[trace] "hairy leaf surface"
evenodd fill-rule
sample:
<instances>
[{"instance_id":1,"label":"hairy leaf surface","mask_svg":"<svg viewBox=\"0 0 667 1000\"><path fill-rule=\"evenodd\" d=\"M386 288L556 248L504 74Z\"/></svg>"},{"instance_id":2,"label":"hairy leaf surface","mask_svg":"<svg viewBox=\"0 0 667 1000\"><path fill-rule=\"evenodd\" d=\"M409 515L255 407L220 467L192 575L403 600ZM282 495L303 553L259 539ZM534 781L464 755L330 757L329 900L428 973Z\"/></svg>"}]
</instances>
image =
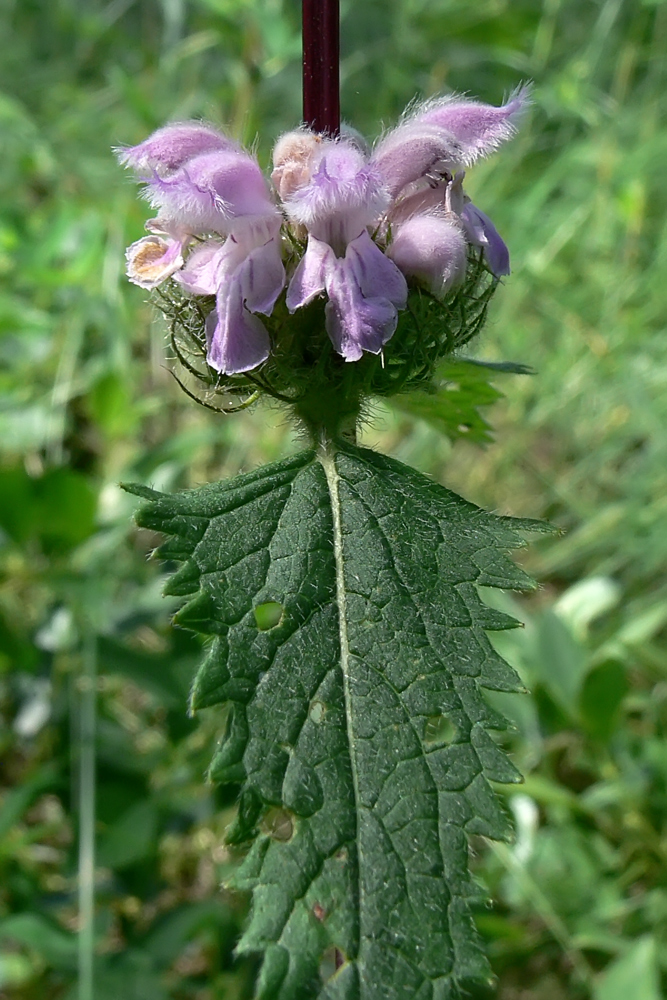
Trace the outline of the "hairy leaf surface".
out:
<instances>
[{"instance_id":1,"label":"hairy leaf surface","mask_svg":"<svg viewBox=\"0 0 667 1000\"><path fill-rule=\"evenodd\" d=\"M514 620L482 604L475 585L526 590L532 583L504 554L523 542L519 532L540 525L489 515L397 461L349 446L330 446L218 484L171 496L138 489L149 501L139 513L139 524L171 535L157 554L184 563L168 584L168 593L188 598L175 621L213 637L192 689L192 709L227 704L227 730L210 766L213 780L240 783L239 811L229 840L251 843L234 885L252 890L252 915L238 950L264 953L256 994L263 1000L455 1000L464 981L488 977L468 907L476 891L467 870L467 834L505 837L508 825L487 781L513 782L520 777L486 730L503 726L481 696L480 687L516 691L519 679L492 648L485 631L515 626Z\"/></svg>"}]
</instances>

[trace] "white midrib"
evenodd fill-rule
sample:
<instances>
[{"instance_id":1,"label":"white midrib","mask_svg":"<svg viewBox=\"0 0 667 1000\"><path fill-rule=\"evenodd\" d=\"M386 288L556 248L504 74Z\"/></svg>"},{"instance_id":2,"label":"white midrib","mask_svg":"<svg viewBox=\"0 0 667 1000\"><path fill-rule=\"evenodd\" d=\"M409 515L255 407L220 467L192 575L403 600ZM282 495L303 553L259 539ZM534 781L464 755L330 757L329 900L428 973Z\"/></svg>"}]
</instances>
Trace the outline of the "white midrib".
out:
<instances>
[{"instance_id":1,"label":"white midrib","mask_svg":"<svg viewBox=\"0 0 667 1000\"><path fill-rule=\"evenodd\" d=\"M343 678L345 714L353 784L356 827L356 845L358 864L358 883L360 940L362 936L362 913L363 909L361 868L362 864L359 833L359 816L360 800L356 751L356 742L350 685L350 655L347 616L347 598L345 586L341 508L339 487L340 479L335 462L335 455L330 446L320 448L318 456L326 477L331 502L333 521L333 546L336 574L336 599L338 610L340 650L340 662Z\"/></svg>"}]
</instances>

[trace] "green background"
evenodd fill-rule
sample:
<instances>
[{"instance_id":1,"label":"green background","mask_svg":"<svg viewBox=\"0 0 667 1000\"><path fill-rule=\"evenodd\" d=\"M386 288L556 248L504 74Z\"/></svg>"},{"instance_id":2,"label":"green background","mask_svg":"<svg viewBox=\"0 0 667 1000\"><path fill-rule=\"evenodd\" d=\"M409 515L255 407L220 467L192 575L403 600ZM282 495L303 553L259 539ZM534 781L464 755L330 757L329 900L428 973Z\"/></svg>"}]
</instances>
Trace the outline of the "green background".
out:
<instances>
[{"instance_id":1,"label":"green background","mask_svg":"<svg viewBox=\"0 0 667 1000\"><path fill-rule=\"evenodd\" d=\"M218 891L236 858L221 842L234 811L234 794L204 785L203 774L224 721L213 709L190 721L183 708L200 645L187 633L169 628L170 602L160 596L164 567L146 560L158 540L130 522L135 502L116 485L130 479L168 491L227 476L293 452L300 446L281 410L266 405L230 418L211 413L184 397L167 369L164 333L142 291L126 284L123 248L142 234L147 210L109 152L112 145L138 142L166 120L202 116L256 147L266 165L274 138L300 119L299 6L296 0L110 0L6 0L0 9L0 450L0 996L20 1000L76 997L79 762L86 754L84 721L96 688L97 899L95 1000L234 1000L251 995L253 964L231 958L247 902ZM477 917L498 978L497 988L478 995L509 1000L661 1000L667 973L667 523L667 247L665 169L667 158L667 3L632 0L478 0L367 0L342 5L342 106L345 119L373 139L413 97L454 88L497 104L521 80L535 80L535 104L517 139L468 175L468 189L511 246L514 273L496 295L477 356L530 364L535 376L499 375L494 383L506 396L484 412L496 440L480 447L457 430L454 442L403 410L378 405L361 438L497 512L548 518L567 533L535 543L520 559L543 586L527 600L501 599L527 626L498 640L533 693L496 699L516 726L506 743L527 779L523 787L502 790L518 826L514 845L473 844L474 873L494 899Z\"/></svg>"}]
</instances>

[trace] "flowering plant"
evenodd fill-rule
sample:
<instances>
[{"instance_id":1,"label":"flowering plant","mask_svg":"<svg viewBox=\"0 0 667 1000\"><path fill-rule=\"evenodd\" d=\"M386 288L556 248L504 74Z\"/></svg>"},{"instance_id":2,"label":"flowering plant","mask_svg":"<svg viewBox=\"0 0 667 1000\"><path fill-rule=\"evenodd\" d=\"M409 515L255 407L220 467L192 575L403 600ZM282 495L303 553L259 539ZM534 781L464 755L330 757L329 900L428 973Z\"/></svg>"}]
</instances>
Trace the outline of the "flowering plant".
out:
<instances>
[{"instance_id":1,"label":"flowering plant","mask_svg":"<svg viewBox=\"0 0 667 1000\"><path fill-rule=\"evenodd\" d=\"M346 127L336 139L304 127L281 136L275 146L270 186L255 158L218 130L196 122L166 125L136 147L117 150L120 160L145 183L144 195L159 215L147 223L150 233L127 249L128 277L143 288L161 288L160 304L172 323L173 348L188 369L217 391L244 393L257 387L298 404L319 396L324 386L345 384L353 408L362 390L384 396L427 379L438 361L475 334L497 280L509 273L509 251L489 218L470 201L463 188L464 170L510 137L528 97L524 86L500 108L456 96L410 106L397 126L382 136L371 151L360 134ZM344 372L342 362L366 362L361 373ZM434 338L418 319L430 311L429 327L440 326Z\"/></svg>"},{"instance_id":2,"label":"flowering plant","mask_svg":"<svg viewBox=\"0 0 667 1000\"><path fill-rule=\"evenodd\" d=\"M170 124L118 156L144 180L146 197L158 213L145 236L128 249L128 274L135 283L158 292L177 357L209 389L246 404L262 390L290 404L310 432L311 447L288 459L233 479L170 496L131 486L145 501L137 522L169 536L157 554L183 564L165 588L186 600L175 621L210 638L192 690L191 709L226 704L226 728L211 765L210 778L239 786L238 813L226 839L248 850L231 884L253 892L252 916L236 951L262 952L256 1000L457 1000L471 980L489 979L470 915L477 892L467 870L467 834L503 837L509 826L488 782L520 779L488 732L504 724L485 702L480 689L517 690L518 678L490 644L486 631L514 627L512 618L484 606L475 586L527 589L533 584L505 555L536 523L489 515L398 462L356 446L352 432L365 398L428 386L439 363L478 332L497 281L509 272L508 250L490 220L463 192L464 170L510 137L528 96L524 87L499 108L455 96L416 105L371 150L357 133L345 127L337 138L305 127L281 136L275 147L271 189L255 158L219 131L199 123Z\"/></svg>"}]
</instances>

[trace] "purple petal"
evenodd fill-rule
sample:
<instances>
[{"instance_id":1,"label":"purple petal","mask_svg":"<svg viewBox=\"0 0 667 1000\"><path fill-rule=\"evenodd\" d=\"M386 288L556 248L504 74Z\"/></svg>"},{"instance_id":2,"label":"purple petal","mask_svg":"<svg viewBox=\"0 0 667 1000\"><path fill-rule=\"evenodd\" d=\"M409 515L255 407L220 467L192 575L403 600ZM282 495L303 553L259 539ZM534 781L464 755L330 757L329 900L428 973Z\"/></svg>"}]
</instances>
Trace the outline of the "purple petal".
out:
<instances>
[{"instance_id":1,"label":"purple petal","mask_svg":"<svg viewBox=\"0 0 667 1000\"><path fill-rule=\"evenodd\" d=\"M226 232L229 228L231 220L242 216L265 217L278 217L278 210L271 199L269 190L258 163L250 156L242 152L225 150L198 155L191 159L175 173L165 179L156 175L148 182L146 194L152 206L159 209L162 216L174 224L189 228L194 233L213 231Z\"/></svg>"},{"instance_id":2,"label":"purple petal","mask_svg":"<svg viewBox=\"0 0 667 1000\"><path fill-rule=\"evenodd\" d=\"M150 289L155 288L183 266L183 253L184 241L175 239L166 240L159 236L147 236L134 243L126 250L127 268L126 272L130 281L143 288Z\"/></svg>"},{"instance_id":3,"label":"purple petal","mask_svg":"<svg viewBox=\"0 0 667 1000\"><path fill-rule=\"evenodd\" d=\"M453 173L457 164L462 160L463 152L455 136L445 129L425 124L419 120L409 119L387 134L379 143L370 162L378 169L394 199L406 186L422 178L435 168Z\"/></svg>"},{"instance_id":4,"label":"purple petal","mask_svg":"<svg viewBox=\"0 0 667 1000\"><path fill-rule=\"evenodd\" d=\"M242 290L240 281L224 285L218 292L216 308L207 318L207 339L208 343L207 360L210 366L223 374L235 374L251 370L266 360L270 351L270 341L264 324L244 307Z\"/></svg>"},{"instance_id":5,"label":"purple petal","mask_svg":"<svg viewBox=\"0 0 667 1000\"><path fill-rule=\"evenodd\" d=\"M396 307L386 298L364 298L350 261L346 259L337 259L328 279L327 288L329 299L325 310L326 328L336 350L347 361L355 361L361 358L364 350L377 355L396 330L398 318Z\"/></svg>"},{"instance_id":6,"label":"purple petal","mask_svg":"<svg viewBox=\"0 0 667 1000\"><path fill-rule=\"evenodd\" d=\"M404 274L422 280L434 295L440 296L464 278L467 264L467 249L463 232L453 219L433 214L413 217L398 228L388 250L389 254Z\"/></svg>"},{"instance_id":7,"label":"purple petal","mask_svg":"<svg viewBox=\"0 0 667 1000\"><path fill-rule=\"evenodd\" d=\"M277 238L273 238L263 245L256 248L247 256L234 276L241 284L242 295L245 306L252 313L270 314L285 284L285 272L280 252L280 246Z\"/></svg>"},{"instance_id":8,"label":"purple petal","mask_svg":"<svg viewBox=\"0 0 667 1000\"><path fill-rule=\"evenodd\" d=\"M488 216L471 203L467 203L460 214L468 237L471 243L483 248L484 256L489 268L496 277L502 277L510 274L510 258L508 248Z\"/></svg>"},{"instance_id":9,"label":"purple petal","mask_svg":"<svg viewBox=\"0 0 667 1000\"><path fill-rule=\"evenodd\" d=\"M529 87L523 87L516 92L504 106L496 107L458 97L436 99L417 108L379 142L371 160L383 176L391 194L394 198L408 185L431 173L454 173L458 166L471 164L481 156L487 155L515 133L517 119L528 103Z\"/></svg>"},{"instance_id":10,"label":"purple petal","mask_svg":"<svg viewBox=\"0 0 667 1000\"><path fill-rule=\"evenodd\" d=\"M386 299L399 309L405 308L407 300L407 286L404 276L393 261L388 258L373 241L365 229L361 235L349 243L346 254L346 258L364 299Z\"/></svg>"},{"instance_id":11,"label":"purple petal","mask_svg":"<svg viewBox=\"0 0 667 1000\"><path fill-rule=\"evenodd\" d=\"M320 239L326 239L326 227L337 220L349 220L356 235L364 228L378 219L389 203L389 197L381 176L377 169L366 162L366 158L358 148L345 140L331 141L324 140L322 156L308 183L296 190L284 203L290 219L306 225ZM321 232L316 229L317 225L325 227Z\"/></svg>"},{"instance_id":12,"label":"purple petal","mask_svg":"<svg viewBox=\"0 0 667 1000\"><path fill-rule=\"evenodd\" d=\"M447 187L443 184L420 188L406 196L401 198L393 205L389 216L392 227L398 226L414 216L434 213L444 210Z\"/></svg>"},{"instance_id":13,"label":"purple petal","mask_svg":"<svg viewBox=\"0 0 667 1000\"><path fill-rule=\"evenodd\" d=\"M504 105L498 107L463 98L450 97L430 102L413 118L414 122L443 129L456 138L463 152L462 162L467 165L492 152L504 141L511 137L516 131L516 121L529 102L529 87L523 86L516 91Z\"/></svg>"},{"instance_id":14,"label":"purple petal","mask_svg":"<svg viewBox=\"0 0 667 1000\"><path fill-rule=\"evenodd\" d=\"M160 174L176 170L186 161L197 155L215 150L239 150L237 144L210 126L196 122L173 123L162 127L141 143L133 147L119 148L115 150L120 163L131 168L141 176L150 177L154 171Z\"/></svg>"},{"instance_id":15,"label":"purple petal","mask_svg":"<svg viewBox=\"0 0 667 1000\"><path fill-rule=\"evenodd\" d=\"M285 275L278 239L272 238L259 246L249 247L231 235L223 245L213 241L204 244L192 252L186 265L176 279L191 294L205 295L216 294L224 284L233 284L240 292L242 300L249 311L270 314L285 283Z\"/></svg>"},{"instance_id":16,"label":"purple petal","mask_svg":"<svg viewBox=\"0 0 667 1000\"><path fill-rule=\"evenodd\" d=\"M194 249L190 254L184 268L175 276L175 280L189 293L199 295L211 295L216 293L219 282L218 275L221 264L221 257L224 251L225 245L214 241L210 241Z\"/></svg>"},{"instance_id":17,"label":"purple petal","mask_svg":"<svg viewBox=\"0 0 667 1000\"><path fill-rule=\"evenodd\" d=\"M329 245L310 235L305 253L292 277L287 291L286 300L287 307L290 313L304 306L310 302L318 295L325 291L327 275L335 263L335 254Z\"/></svg>"}]
</instances>

